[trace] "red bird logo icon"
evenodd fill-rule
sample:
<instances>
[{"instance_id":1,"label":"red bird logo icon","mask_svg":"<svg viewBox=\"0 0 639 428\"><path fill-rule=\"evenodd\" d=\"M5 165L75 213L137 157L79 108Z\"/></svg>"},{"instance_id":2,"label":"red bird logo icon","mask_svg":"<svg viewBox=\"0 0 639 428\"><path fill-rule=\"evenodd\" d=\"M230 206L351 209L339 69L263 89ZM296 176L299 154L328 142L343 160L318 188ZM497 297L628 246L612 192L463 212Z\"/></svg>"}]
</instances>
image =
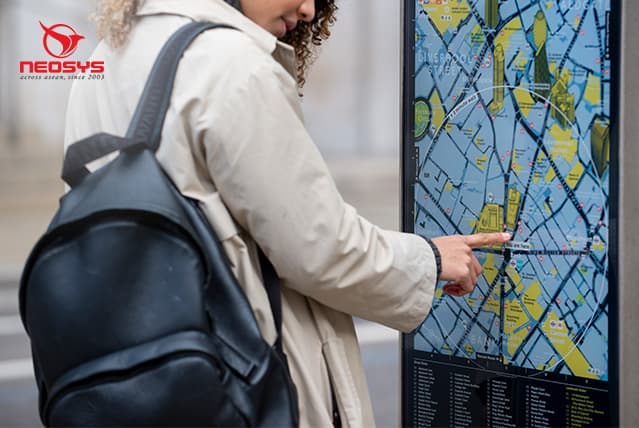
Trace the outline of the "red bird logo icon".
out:
<instances>
[{"instance_id":1,"label":"red bird logo icon","mask_svg":"<svg viewBox=\"0 0 639 428\"><path fill-rule=\"evenodd\" d=\"M65 58L73 54L77 48L79 41L85 38L84 36L80 35L71 27L65 24L56 24L50 27L47 27L39 20L40 25L44 32L43 41L43 45L48 54L56 58ZM49 47L50 39L57 41L61 45L61 49L54 50Z\"/></svg>"}]
</instances>

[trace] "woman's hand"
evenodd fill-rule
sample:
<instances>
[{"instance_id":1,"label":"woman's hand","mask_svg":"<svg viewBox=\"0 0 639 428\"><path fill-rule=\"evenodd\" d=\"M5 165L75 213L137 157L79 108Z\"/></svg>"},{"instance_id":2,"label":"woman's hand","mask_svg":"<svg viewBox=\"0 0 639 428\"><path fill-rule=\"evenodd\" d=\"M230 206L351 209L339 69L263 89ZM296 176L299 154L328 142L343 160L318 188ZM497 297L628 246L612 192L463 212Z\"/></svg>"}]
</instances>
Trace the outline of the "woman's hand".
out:
<instances>
[{"instance_id":1,"label":"woman's hand","mask_svg":"<svg viewBox=\"0 0 639 428\"><path fill-rule=\"evenodd\" d=\"M441 256L441 271L440 280L449 281L443 288L444 293L454 296L461 296L470 293L473 289L482 270L481 266L472 251L474 248L490 246L496 244L501 244L507 242L511 239L511 234L507 233L481 233L472 235L461 235L445 236L432 239L432 241L437 247Z\"/></svg>"}]
</instances>

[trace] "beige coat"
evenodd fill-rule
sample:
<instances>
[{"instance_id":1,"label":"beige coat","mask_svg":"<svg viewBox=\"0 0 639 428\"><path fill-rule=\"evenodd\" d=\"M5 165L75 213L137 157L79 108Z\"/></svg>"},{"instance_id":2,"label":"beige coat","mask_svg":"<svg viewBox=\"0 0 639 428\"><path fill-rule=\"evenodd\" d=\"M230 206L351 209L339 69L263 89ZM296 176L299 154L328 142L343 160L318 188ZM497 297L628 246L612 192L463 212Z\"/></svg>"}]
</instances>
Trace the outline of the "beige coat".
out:
<instances>
[{"instance_id":1,"label":"beige coat","mask_svg":"<svg viewBox=\"0 0 639 428\"><path fill-rule=\"evenodd\" d=\"M162 143L156 156L182 193L200 201L230 257L232 268L249 299L264 337L272 343L277 336L268 301L261 279L255 243L261 246L282 279L283 343L298 392L302 428L331 426L331 383L334 388L344 427L375 426L351 314L406 332L417 327L430 309L436 278L436 265L430 246L419 236L380 229L358 215L355 209L343 201L320 154L305 129L295 79L295 62L292 47L285 45L221 0L147 0L138 13L140 17L123 49L113 50L101 42L92 57L106 62L105 80L76 81L71 91L66 124L66 145L102 130L123 136L156 55L168 36L191 19L230 23L243 31L213 30L201 35L187 51L180 64L171 103L164 126Z\"/></svg>"}]
</instances>

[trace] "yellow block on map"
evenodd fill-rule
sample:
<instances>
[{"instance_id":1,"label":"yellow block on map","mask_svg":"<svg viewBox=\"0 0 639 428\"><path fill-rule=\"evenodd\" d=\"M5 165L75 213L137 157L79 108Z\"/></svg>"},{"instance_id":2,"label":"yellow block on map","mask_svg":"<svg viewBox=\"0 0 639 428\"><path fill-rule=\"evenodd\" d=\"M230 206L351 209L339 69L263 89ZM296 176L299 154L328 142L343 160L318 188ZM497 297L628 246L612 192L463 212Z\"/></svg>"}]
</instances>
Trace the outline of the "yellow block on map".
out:
<instances>
[{"instance_id":1,"label":"yellow block on map","mask_svg":"<svg viewBox=\"0 0 639 428\"><path fill-rule=\"evenodd\" d=\"M558 315L552 310L549 315L543 323L542 330L550 342L552 346L575 376L584 377L595 379L600 377L590 372L591 366L579 349L574 343L568 332L567 326L564 321L559 319Z\"/></svg>"},{"instance_id":2,"label":"yellow block on map","mask_svg":"<svg viewBox=\"0 0 639 428\"><path fill-rule=\"evenodd\" d=\"M566 181L569 186L574 189L583 174L585 169L583 165L580 161L577 161L571 170L566 177Z\"/></svg>"},{"instance_id":3,"label":"yellow block on map","mask_svg":"<svg viewBox=\"0 0 639 428\"><path fill-rule=\"evenodd\" d=\"M526 88L522 82L514 91L514 94L518 105L521 111L526 118L528 118L531 109L535 104L536 102L533 98L530 91Z\"/></svg>"},{"instance_id":4,"label":"yellow block on map","mask_svg":"<svg viewBox=\"0 0 639 428\"><path fill-rule=\"evenodd\" d=\"M437 131L441 126L445 116L444 108L443 107L441 98L437 90L434 90L429 101L432 109L432 125Z\"/></svg>"},{"instance_id":5,"label":"yellow block on map","mask_svg":"<svg viewBox=\"0 0 639 428\"><path fill-rule=\"evenodd\" d=\"M530 58L527 54L526 56L523 51L520 51L517 55L514 61L515 66L521 71L525 71L528 64L530 60Z\"/></svg>"},{"instance_id":6,"label":"yellow block on map","mask_svg":"<svg viewBox=\"0 0 639 428\"><path fill-rule=\"evenodd\" d=\"M528 318L522 307L520 302L516 298L514 299L506 300L504 303L504 334L510 334L517 330L521 327L528 322Z\"/></svg>"},{"instance_id":7,"label":"yellow block on map","mask_svg":"<svg viewBox=\"0 0 639 428\"><path fill-rule=\"evenodd\" d=\"M494 296L495 295L490 295L487 299L484 305L483 310L485 312L492 312L498 315L500 315L500 303L499 298Z\"/></svg>"},{"instance_id":8,"label":"yellow block on map","mask_svg":"<svg viewBox=\"0 0 639 428\"><path fill-rule=\"evenodd\" d=\"M535 170L533 177L533 184L537 184L543 173L539 168ZM538 166L542 167L545 159L545 156L543 152L540 152L537 158L537 162Z\"/></svg>"},{"instance_id":9,"label":"yellow block on map","mask_svg":"<svg viewBox=\"0 0 639 428\"><path fill-rule=\"evenodd\" d=\"M467 344L464 345L464 349L467 355L470 356L473 354L474 350L472 346L473 345Z\"/></svg>"},{"instance_id":10,"label":"yellow block on map","mask_svg":"<svg viewBox=\"0 0 639 428\"><path fill-rule=\"evenodd\" d=\"M485 204L480 214L476 231L480 233L500 232L503 231L503 207L497 204Z\"/></svg>"},{"instance_id":11,"label":"yellow block on map","mask_svg":"<svg viewBox=\"0 0 639 428\"><path fill-rule=\"evenodd\" d=\"M557 361L555 357L553 357L547 362L549 363L545 364L542 362L541 362L537 365L537 369L541 371L542 371L548 368L553 367L557 364Z\"/></svg>"},{"instance_id":12,"label":"yellow block on map","mask_svg":"<svg viewBox=\"0 0 639 428\"><path fill-rule=\"evenodd\" d=\"M542 306L538 303L538 298L541 293L541 286L539 280L534 280L536 281L531 282L523 296L522 301L527 311L535 320L539 320L539 319L543 312Z\"/></svg>"},{"instance_id":13,"label":"yellow block on map","mask_svg":"<svg viewBox=\"0 0 639 428\"><path fill-rule=\"evenodd\" d=\"M551 167L549 167L547 171L546 175L544 179L546 183L550 183L556 176L554 169Z\"/></svg>"},{"instance_id":14,"label":"yellow block on map","mask_svg":"<svg viewBox=\"0 0 639 428\"><path fill-rule=\"evenodd\" d=\"M523 165L519 164L516 159L517 159L517 149L513 150L512 162L511 166L516 175L519 176L520 172L524 169Z\"/></svg>"},{"instance_id":15,"label":"yellow block on map","mask_svg":"<svg viewBox=\"0 0 639 428\"><path fill-rule=\"evenodd\" d=\"M605 248L604 242L602 240L598 239L597 239L592 243L591 248L594 251L603 251Z\"/></svg>"},{"instance_id":16,"label":"yellow block on map","mask_svg":"<svg viewBox=\"0 0 639 428\"><path fill-rule=\"evenodd\" d=\"M593 74L589 74L588 80L585 91L584 95L584 99L588 102L593 105L599 105L601 101L601 78Z\"/></svg>"},{"instance_id":17,"label":"yellow block on map","mask_svg":"<svg viewBox=\"0 0 639 428\"><path fill-rule=\"evenodd\" d=\"M508 276L511 280L515 287L516 293L521 293L522 281L521 277L519 273L513 266L509 265L508 264L505 271Z\"/></svg>"},{"instance_id":18,"label":"yellow block on map","mask_svg":"<svg viewBox=\"0 0 639 428\"><path fill-rule=\"evenodd\" d=\"M494 46L501 44L504 50L504 52L508 52L509 44L510 46L512 36L515 34L519 34L522 28L522 24L519 15L508 22L502 29L493 42Z\"/></svg>"},{"instance_id":19,"label":"yellow block on map","mask_svg":"<svg viewBox=\"0 0 639 428\"><path fill-rule=\"evenodd\" d=\"M485 171L485 167L488 160L488 156L487 153L485 153L480 157L475 157L475 163L478 169L482 170L480 171Z\"/></svg>"},{"instance_id":20,"label":"yellow block on map","mask_svg":"<svg viewBox=\"0 0 639 428\"><path fill-rule=\"evenodd\" d=\"M577 140L571 137L571 128L569 127L564 130L556 123L554 123L549 130L550 135L555 141L550 150L551 159L556 160L560 157L563 157L569 164L572 163L577 152L578 144Z\"/></svg>"},{"instance_id":21,"label":"yellow block on map","mask_svg":"<svg viewBox=\"0 0 639 428\"><path fill-rule=\"evenodd\" d=\"M521 192L514 188L510 188L508 193L507 216L507 224L509 229L514 230L516 226L516 220L519 209L521 198Z\"/></svg>"},{"instance_id":22,"label":"yellow block on map","mask_svg":"<svg viewBox=\"0 0 639 428\"><path fill-rule=\"evenodd\" d=\"M486 258L482 266L484 278L485 278L488 284L492 284L498 273L498 269L495 265L495 255L491 253L486 255Z\"/></svg>"},{"instance_id":23,"label":"yellow block on map","mask_svg":"<svg viewBox=\"0 0 639 428\"><path fill-rule=\"evenodd\" d=\"M455 0L440 4L436 4L435 2L431 2L428 4L422 4L423 9L427 12L430 18L439 32L443 35L448 30L452 30L456 29L460 22L468 17L471 11L471 10L466 0L459 1Z\"/></svg>"}]
</instances>

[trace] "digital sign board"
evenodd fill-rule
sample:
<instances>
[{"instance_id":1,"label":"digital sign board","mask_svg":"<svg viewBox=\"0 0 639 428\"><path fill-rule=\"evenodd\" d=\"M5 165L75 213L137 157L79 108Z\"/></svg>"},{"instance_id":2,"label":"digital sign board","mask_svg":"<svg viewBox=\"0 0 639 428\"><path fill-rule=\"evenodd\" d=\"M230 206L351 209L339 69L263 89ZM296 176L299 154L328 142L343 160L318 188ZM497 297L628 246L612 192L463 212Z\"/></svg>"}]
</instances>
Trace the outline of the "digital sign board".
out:
<instances>
[{"instance_id":1,"label":"digital sign board","mask_svg":"<svg viewBox=\"0 0 639 428\"><path fill-rule=\"evenodd\" d=\"M447 296L438 285L430 314L415 333L402 336L403 426L615 426L618 422L616 398L616 285L615 281L616 153L616 58L618 6L615 0L406 0L404 4L404 57L403 230L429 236L505 231L512 233L512 241L503 246L479 249L474 253L484 269L473 292L465 297Z\"/></svg>"}]
</instances>

